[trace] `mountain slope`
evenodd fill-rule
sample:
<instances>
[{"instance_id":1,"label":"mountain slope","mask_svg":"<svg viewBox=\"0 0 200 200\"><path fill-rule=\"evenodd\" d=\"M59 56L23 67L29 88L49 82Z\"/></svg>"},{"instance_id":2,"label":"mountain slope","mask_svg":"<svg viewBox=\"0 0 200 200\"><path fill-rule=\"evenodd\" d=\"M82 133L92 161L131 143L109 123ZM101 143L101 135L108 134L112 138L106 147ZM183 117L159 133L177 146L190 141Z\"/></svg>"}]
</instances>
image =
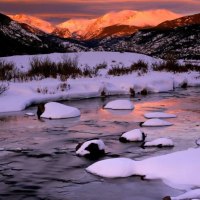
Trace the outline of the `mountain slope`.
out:
<instances>
[{"instance_id":1,"label":"mountain slope","mask_svg":"<svg viewBox=\"0 0 200 200\"><path fill-rule=\"evenodd\" d=\"M86 29L97 19L90 19L92 20L86 19L71 19L69 20L58 25L57 24L57 28L59 28L64 29L62 28L68 29L70 33L71 33L74 38L78 38L82 37L85 33Z\"/></svg>"},{"instance_id":2,"label":"mountain slope","mask_svg":"<svg viewBox=\"0 0 200 200\"><path fill-rule=\"evenodd\" d=\"M100 39L108 37L114 38L112 37L118 37L130 35L138 31L139 27L126 25L111 25L113 26L109 26L101 29L95 32L93 32L93 36L90 32L89 34L91 35L87 36L87 33L85 37L86 37L86 38L94 40L95 39Z\"/></svg>"},{"instance_id":3,"label":"mountain slope","mask_svg":"<svg viewBox=\"0 0 200 200\"><path fill-rule=\"evenodd\" d=\"M166 22L161 23L154 28L156 29L173 29L179 27L181 27L189 25L195 25L200 24L200 14L196 14L194 15L182 17L174 20L168 21L164 21Z\"/></svg>"},{"instance_id":4,"label":"mountain slope","mask_svg":"<svg viewBox=\"0 0 200 200\"><path fill-rule=\"evenodd\" d=\"M24 23L29 25L35 28L42 30L42 31L47 33L51 33L55 28L52 24L48 22L35 17L23 14L20 14L16 15L9 15L10 18L20 23Z\"/></svg>"},{"instance_id":5,"label":"mountain slope","mask_svg":"<svg viewBox=\"0 0 200 200\"><path fill-rule=\"evenodd\" d=\"M74 41L65 40L55 36L48 34L26 24L21 24L13 20L7 16L2 14L0 14L0 56L4 56L22 54L37 54L41 53L62 52L75 51L79 51L83 49L87 49L82 45Z\"/></svg>"},{"instance_id":6,"label":"mountain slope","mask_svg":"<svg viewBox=\"0 0 200 200\"><path fill-rule=\"evenodd\" d=\"M178 58L200 59L200 25L199 20L195 20L200 18L200 14L185 17L169 22L169 21L158 25L158 26L148 29L141 30L131 36L114 39L108 39L100 40L95 49L98 50L121 51L127 51L136 52L158 57L165 58L168 54L172 54ZM181 26L180 21L183 22ZM164 29L162 27L164 23ZM166 26L167 23L170 26ZM178 26L176 25L179 21Z\"/></svg>"}]
</instances>

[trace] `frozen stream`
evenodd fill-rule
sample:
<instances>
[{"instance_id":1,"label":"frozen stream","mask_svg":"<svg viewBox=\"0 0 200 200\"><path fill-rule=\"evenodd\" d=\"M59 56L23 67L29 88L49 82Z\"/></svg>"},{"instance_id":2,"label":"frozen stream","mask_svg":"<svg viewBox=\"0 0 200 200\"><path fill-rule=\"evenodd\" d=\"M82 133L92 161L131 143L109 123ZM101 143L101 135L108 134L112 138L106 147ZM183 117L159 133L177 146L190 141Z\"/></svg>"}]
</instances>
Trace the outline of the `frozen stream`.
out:
<instances>
[{"instance_id":1,"label":"frozen stream","mask_svg":"<svg viewBox=\"0 0 200 200\"><path fill-rule=\"evenodd\" d=\"M75 148L78 143L93 138L99 138L103 139L107 147L107 156L103 158L120 157L128 157L137 160L185 149L192 147L196 147L195 140L200 138L200 88L190 88L186 90L177 90L171 93L152 94L145 96L139 96L131 98L136 108L132 111L110 111L102 109L103 104L111 100L117 99L123 97L110 97L103 100L98 98L92 99L61 102L68 105L75 106L81 110L81 117L70 119L37 121L36 116L28 117L24 115L27 112L36 112L36 107L31 107L24 111L11 113L4 113L0 114L0 200L95 200L122 200L159 200L168 195L176 195L182 192L171 188L167 186L159 180L149 181L144 181L137 177L133 177L117 179L105 179L86 173L85 168L94 162L75 155ZM167 119L175 125L168 127L147 128L142 128L147 135L147 140L151 140L160 137L170 137L175 143L175 148L150 148L144 149L140 148L140 143L132 143L124 144L119 142L118 139L121 133L135 128L139 128L139 123L145 121L143 114L150 111L164 111L176 114L177 118ZM122 98L129 98L127 95Z\"/></svg>"}]
</instances>

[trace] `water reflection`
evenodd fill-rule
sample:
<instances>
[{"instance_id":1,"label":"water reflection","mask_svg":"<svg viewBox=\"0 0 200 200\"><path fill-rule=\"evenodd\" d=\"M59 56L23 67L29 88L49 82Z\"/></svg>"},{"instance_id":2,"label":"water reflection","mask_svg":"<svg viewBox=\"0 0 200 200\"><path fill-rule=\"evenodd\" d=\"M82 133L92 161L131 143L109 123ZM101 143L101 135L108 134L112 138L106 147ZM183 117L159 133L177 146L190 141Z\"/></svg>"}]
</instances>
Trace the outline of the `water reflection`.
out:
<instances>
[{"instance_id":1,"label":"water reflection","mask_svg":"<svg viewBox=\"0 0 200 200\"><path fill-rule=\"evenodd\" d=\"M0 115L0 198L4 200L39 199L57 200L96 199L124 199L151 200L160 199L164 196L177 194L181 192L168 187L159 181L142 181L137 177L131 177L123 179L103 179L86 173L84 169L93 162L75 155L75 148L78 143L89 139L100 138L105 141L107 154L105 158L118 157L127 157L138 160L146 158L192 147L196 147L195 140L199 138L200 128L200 109L199 105L200 101L200 88L191 89L176 91L169 94L165 93L161 94L151 94L144 97L131 98L136 108L132 111L124 111L108 110L102 109L103 104L122 97L111 97L107 98L103 101L99 99L90 99L78 101L71 101L61 102L68 105L78 107L81 111L81 117L68 119L56 120L51 120L45 119L44 122L38 121L36 116L30 117L24 116L26 112L36 112L36 107L31 107L24 111ZM139 128L139 123L146 120L143 116L144 113L151 111L164 111L176 114L178 118L166 119L175 125L168 127L142 127L143 131L147 134L147 140L151 140L160 137L169 137L175 142L175 147L160 149L155 148L141 149L139 143L130 143L124 144L119 142L119 136L124 132L135 128ZM122 99L130 97L126 96Z\"/></svg>"}]
</instances>

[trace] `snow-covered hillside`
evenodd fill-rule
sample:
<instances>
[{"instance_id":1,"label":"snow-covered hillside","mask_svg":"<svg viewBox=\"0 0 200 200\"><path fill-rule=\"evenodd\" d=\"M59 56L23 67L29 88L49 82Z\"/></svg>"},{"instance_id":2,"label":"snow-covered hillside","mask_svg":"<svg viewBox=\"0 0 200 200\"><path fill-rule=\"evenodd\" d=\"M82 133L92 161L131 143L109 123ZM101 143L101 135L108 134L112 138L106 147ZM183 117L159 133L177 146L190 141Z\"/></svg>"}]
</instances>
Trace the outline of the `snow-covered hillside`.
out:
<instances>
[{"instance_id":1,"label":"snow-covered hillside","mask_svg":"<svg viewBox=\"0 0 200 200\"><path fill-rule=\"evenodd\" d=\"M64 54L56 53L45 55L40 55L40 58L44 58L48 56L51 60L57 62L61 61L63 57L73 58L77 58L78 63L78 67L82 69L86 67L92 69L99 65L103 64L105 67L99 70L97 76L90 78L78 78L74 79L70 78L67 81L68 87L61 89L63 82L59 79L47 78L42 80L38 80L23 82L10 82L9 90L4 93L0 96L0 112L17 111L22 110L33 103L45 102L45 101L81 98L98 97L102 95L102 91L104 91L106 95L123 94L130 94L130 88L134 89L136 93L145 89L149 92L168 92L174 89L174 87L179 87L186 82L190 86L200 86L199 74L196 72L184 73L176 74L164 72L156 72L151 70L151 64L160 61L159 59L155 59L151 57L140 54L128 53L104 52L81 52L79 53L74 53ZM142 60L148 64L149 68L147 74L140 74L138 71L127 75L119 76L111 76L106 72L113 67L127 67L140 60ZM30 67L30 61L34 56L23 55L25 56L15 56L3 58L6 61L11 61L15 63L17 67L23 71L27 71Z\"/></svg>"},{"instance_id":2,"label":"snow-covered hillside","mask_svg":"<svg viewBox=\"0 0 200 200\"><path fill-rule=\"evenodd\" d=\"M47 33L49 33L53 32L53 31L55 27L50 23L46 21L40 19L36 17L31 16L23 14L19 14L15 15L9 15L9 17L10 17L14 20L19 22L20 23L24 23L29 25L33 27L41 30Z\"/></svg>"}]
</instances>

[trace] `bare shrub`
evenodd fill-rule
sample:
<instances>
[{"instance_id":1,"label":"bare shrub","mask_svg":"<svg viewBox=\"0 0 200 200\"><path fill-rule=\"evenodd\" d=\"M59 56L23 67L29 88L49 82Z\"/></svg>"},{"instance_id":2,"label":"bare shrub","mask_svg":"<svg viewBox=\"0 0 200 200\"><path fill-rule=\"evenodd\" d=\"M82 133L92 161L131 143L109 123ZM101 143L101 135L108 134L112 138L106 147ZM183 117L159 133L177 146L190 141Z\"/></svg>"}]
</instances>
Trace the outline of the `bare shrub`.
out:
<instances>
[{"instance_id":1,"label":"bare shrub","mask_svg":"<svg viewBox=\"0 0 200 200\"><path fill-rule=\"evenodd\" d=\"M12 62L8 62L4 60L0 60L0 80L3 81L8 81L12 79L15 75L15 73L17 69L14 63Z\"/></svg>"},{"instance_id":2,"label":"bare shrub","mask_svg":"<svg viewBox=\"0 0 200 200\"><path fill-rule=\"evenodd\" d=\"M196 64L188 63L184 64L180 64L173 55L168 55L166 58L166 60L162 62L158 63L154 63L153 66L153 70L156 71L164 71L176 73L181 73L191 71L196 71L200 72L200 66L199 66Z\"/></svg>"},{"instance_id":3,"label":"bare shrub","mask_svg":"<svg viewBox=\"0 0 200 200\"><path fill-rule=\"evenodd\" d=\"M43 76L44 78L53 77L51 78L56 78L57 76L57 64L49 59L49 57L44 58L44 59L37 57L33 57L30 61L30 65L31 67L29 71L28 72L28 76L30 77L39 76Z\"/></svg>"},{"instance_id":4,"label":"bare shrub","mask_svg":"<svg viewBox=\"0 0 200 200\"><path fill-rule=\"evenodd\" d=\"M0 96L2 94L9 89L9 83L7 82L0 82Z\"/></svg>"},{"instance_id":5,"label":"bare shrub","mask_svg":"<svg viewBox=\"0 0 200 200\"><path fill-rule=\"evenodd\" d=\"M76 56L73 58L70 57L66 55L63 55L62 57L62 61L58 63L57 64L57 72L61 77L62 75L62 81L63 79L68 80L66 79L70 77L74 78L78 77L82 75L82 71L78 68L78 57Z\"/></svg>"},{"instance_id":6,"label":"bare shrub","mask_svg":"<svg viewBox=\"0 0 200 200\"><path fill-rule=\"evenodd\" d=\"M61 83L57 86L57 90L63 91L61 92L68 91L70 88L70 84L69 84L66 82L62 83Z\"/></svg>"},{"instance_id":7,"label":"bare shrub","mask_svg":"<svg viewBox=\"0 0 200 200\"><path fill-rule=\"evenodd\" d=\"M46 94L48 94L48 88L46 87L39 87L36 89L37 93Z\"/></svg>"},{"instance_id":8,"label":"bare shrub","mask_svg":"<svg viewBox=\"0 0 200 200\"><path fill-rule=\"evenodd\" d=\"M94 69L94 75L97 76L98 75L98 71L102 69L106 69L107 68L107 64L104 60L104 62L96 65Z\"/></svg>"},{"instance_id":9,"label":"bare shrub","mask_svg":"<svg viewBox=\"0 0 200 200\"><path fill-rule=\"evenodd\" d=\"M136 71L140 73L141 74L147 73L148 71L148 64L145 62L141 60L140 60L137 62L132 64L131 67L131 71Z\"/></svg>"},{"instance_id":10,"label":"bare shrub","mask_svg":"<svg viewBox=\"0 0 200 200\"><path fill-rule=\"evenodd\" d=\"M134 88L130 88L129 90L130 94L131 97L135 97L135 92Z\"/></svg>"},{"instance_id":11,"label":"bare shrub","mask_svg":"<svg viewBox=\"0 0 200 200\"><path fill-rule=\"evenodd\" d=\"M132 73L133 72L138 72L138 74L143 74L148 72L148 64L141 60L137 61L139 62L134 63L129 67L127 67L116 65L112 67L112 68L108 70L108 74L111 75L118 76Z\"/></svg>"},{"instance_id":12,"label":"bare shrub","mask_svg":"<svg viewBox=\"0 0 200 200\"><path fill-rule=\"evenodd\" d=\"M90 68L87 64L83 69L82 71L82 75L85 77L90 77L91 79L94 74L94 71L91 69Z\"/></svg>"},{"instance_id":13,"label":"bare shrub","mask_svg":"<svg viewBox=\"0 0 200 200\"><path fill-rule=\"evenodd\" d=\"M118 76L123 75L131 73L131 69L127 67L117 65L115 66L114 66L110 69L109 69L107 73L109 74L107 75L111 75Z\"/></svg>"}]
</instances>

